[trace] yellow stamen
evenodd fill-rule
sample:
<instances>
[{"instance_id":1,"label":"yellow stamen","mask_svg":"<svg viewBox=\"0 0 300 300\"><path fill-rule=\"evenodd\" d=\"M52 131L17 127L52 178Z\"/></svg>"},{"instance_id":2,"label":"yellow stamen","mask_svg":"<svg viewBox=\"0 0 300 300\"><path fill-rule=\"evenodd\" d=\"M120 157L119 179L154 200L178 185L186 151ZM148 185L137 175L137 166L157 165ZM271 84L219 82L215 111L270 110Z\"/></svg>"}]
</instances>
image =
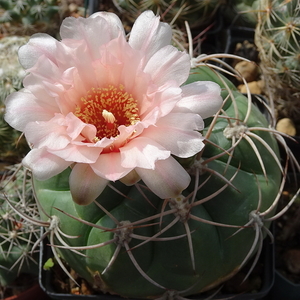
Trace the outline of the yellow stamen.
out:
<instances>
[{"instance_id":1,"label":"yellow stamen","mask_svg":"<svg viewBox=\"0 0 300 300\"><path fill-rule=\"evenodd\" d=\"M118 127L122 125L128 126L133 125L140 120L139 115L138 103L131 94L127 93L123 85L116 87L110 84L108 87L102 88L93 88L89 90L86 96L80 99L80 103L75 110L74 114L84 122L88 124L93 124L97 129L97 133L92 142L96 142L105 137L115 137L119 134Z\"/></svg>"}]
</instances>

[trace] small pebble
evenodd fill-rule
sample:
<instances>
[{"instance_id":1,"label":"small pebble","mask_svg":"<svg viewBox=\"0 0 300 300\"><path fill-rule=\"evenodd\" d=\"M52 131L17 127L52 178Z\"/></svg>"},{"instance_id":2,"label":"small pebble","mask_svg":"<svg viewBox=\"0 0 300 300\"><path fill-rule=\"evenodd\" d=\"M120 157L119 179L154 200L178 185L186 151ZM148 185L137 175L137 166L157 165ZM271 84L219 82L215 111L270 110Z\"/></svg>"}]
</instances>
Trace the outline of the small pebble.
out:
<instances>
[{"instance_id":1,"label":"small pebble","mask_svg":"<svg viewBox=\"0 0 300 300\"><path fill-rule=\"evenodd\" d=\"M295 136L296 134L296 128L292 120L288 118L285 118L281 119L277 122L276 129L280 132L287 134L291 136Z\"/></svg>"},{"instance_id":2,"label":"small pebble","mask_svg":"<svg viewBox=\"0 0 300 300\"><path fill-rule=\"evenodd\" d=\"M290 272L294 274L300 274L300 249L290 249L285 253L284 260L286 267L288 270Z\"/></svg>"},{"instance_id":3,"label":"small pebble","mask_svg":"<svg viewBox=\"0 0 300 300\"><path fill-rule=\"evenodd\" d=\"M255 81L258 75L258 67L254 62L240 61L235 66L235 70L236 70L244 77L247 82ZM240 77L239 79L238 77L239 81L241 81Z\"/></svg>"},{"instance_id":4,"label":"small pebble","mask_svg":"<svg viewBox=\"0 0 300 300\"><path fill-rule=\"evenodd\" d=\"M261 80L257 81L253 81L248 83L248 87L251 93L254 94L262 94L262 93L264 86L264 82ZM243 84L241 85L239 85L238 88L241 93L247 93L247 90L245 85Z\"/></svg>"}]
</instances>

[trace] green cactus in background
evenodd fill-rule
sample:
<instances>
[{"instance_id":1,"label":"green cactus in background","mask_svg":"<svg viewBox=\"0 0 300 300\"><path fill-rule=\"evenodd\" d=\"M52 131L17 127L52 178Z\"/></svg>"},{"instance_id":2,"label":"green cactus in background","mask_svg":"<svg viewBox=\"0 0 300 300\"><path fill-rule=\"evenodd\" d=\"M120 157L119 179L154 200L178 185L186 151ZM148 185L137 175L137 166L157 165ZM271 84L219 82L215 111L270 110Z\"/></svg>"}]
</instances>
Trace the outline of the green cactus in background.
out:
<instances>
[{"instance_id":1,"label":"green cactus in background","mask_svg":"<svg viewBox=\"0 0 300 300\"><path fill-rule=\"evenodd\" d=\"M62 19L71 14L70 8L66 0L61 1L57 0L0 0L0 25L2 22L2 34L6 35L10 34L19 35L30 35L36 32L46 32L50 34L56 34L60 25ZM82 6L81 11L85 10Z\"/></svg>"},{"instance_id":2,"label":"green cactus in background","mask_svg":"<svg viewBox=\"0 0 300 300\"><path fill-rule=\"evenodd\" d=\"M30 173L24 169L20 169L21 165L15 165L10 167L6 174L0 182L0 270L0 285L2 289L9 285L22 273L32 274L36 279L38 272L38 249L34 249L34 245L38 240L40 232L40 228L27 220L15 212L11 205L18 209L18 211L31 217L35 217L37 211L33 196Z\"/></svg>"},{"instance_id":3,"label":"green cactus in background","mask_svg":"<svg viewBox=\"0 0 300 300\"><path fill-rule=\"evenodd\" d=\"M11 93L18 90L22 88L22 82L25 75L25 72L19 62L17 52L20 47L28 42L29 37L12 36L8 37L5 37L0 40L0 102L1 106L3 106L5 98Z\"/></svg>"},{"instance_id":4,"label":"green cactus in background","mask_svg":"<svg viewBox=\"0 0 300 300\"><path fill-rule=\"evenodd\" d=\"M291 117L298 127L299 134L300 94L300 4L300 0L288 0L284 1L272 0L259 1L258 14L258 22L255 34L255 42L258 48L261 62L260 65L265 80L270 89L265 91L270 98L274 101L279 119L283 117Z\"/></svg>"},{"instance_id":5,"label":"green cactus in background","mask_svg":"<svg viewBox=\"0 0 300 300\"><path fill-rule=\"evenodd\" d=\"M222 109L217 116L206 121L206 127L203 133L207 140L205 150L195 157L182 162L188 169L192 177L192 183L181 195L173 199L160 199L151 192L141 182L129 188L119 182L111 183L93 203L84 207L74 204L68 187L70 169L46 181L34 181L34 187L37 198L42 208L40 212L44 226L47 221L48 231L54 254L58 261L62 258L77 272L101 291L134 298L151 298L166 299L195 294L217 286L240 270L247 260L260 249L276 207L282 186L282 169L278 158L277 133L271 129L263 114L252 104L250 99L239 93L230 81L205 65L205 57L204 64L192 69L188 81L209 80L214 81L221 85L224 104Z\"/></svg>"},{"instance_id":6,"label":"green cactus in background","mask_svg":"<svg viewBox=\"0 0 300 300\"><path fill-rule=\"evenodd\" d=\"M22 88L22 83L25 73L19 62L17 53L18 49L28 41L28 37L10 36L12 37L5 37L0 40L0 160L15 163L19 162L29 150L27 143L24 137L20 137L20 132L19 132L9 126L4 119L4 100L9 94Z\"/></svg>"},{"instance_id":7,"label":"green cactus in background","mask_svg":"<svg viewBox=\"0 0 300 300\"><path fill-rule=\"evenodd\" d=\"M231 25L240 26L244 26L248 27L255 28L257 22L258 4L259 0L229 0L228 5L224 6L222 10L222 16L223 16L226 23Z\"/></svg>"},{"instance_id":8,"label":"green cactus in background","mask_svg":"<svg viewBox=\"0 0 300 300\"><path fill-rule=\"evenodd\" d=\"M166 22L180 26L184 25L184 21L187 21L191 27L200 26L206 26L213 22L217 11L220 6L227 3L227 0L190 0L186 1L180 0L171 0L166 1L162 0L157 1L145 0L116 0L114 2L120 10L124 10L126 16L131 20L135 20L138 15L142 12L149 9L162 16L162 20Z\"/></svg>"}]
</instances>

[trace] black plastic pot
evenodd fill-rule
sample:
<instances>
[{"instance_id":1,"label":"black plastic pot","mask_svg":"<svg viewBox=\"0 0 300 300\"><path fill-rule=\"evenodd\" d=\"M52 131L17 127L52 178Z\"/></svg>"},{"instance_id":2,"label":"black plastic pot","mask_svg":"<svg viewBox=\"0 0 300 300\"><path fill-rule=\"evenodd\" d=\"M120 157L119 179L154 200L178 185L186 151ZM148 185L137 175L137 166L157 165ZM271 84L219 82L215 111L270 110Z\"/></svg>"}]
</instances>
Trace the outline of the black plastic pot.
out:
<instances>
[{"instance_id":1,"label":"black plastic pot","mask_svg":"<svg viewBox=\"0 0 300 300\"><path fill-rule=\"evenodd\" d=\"M295 284L282 275L279 271L275 271L275 279L273 287L270 293L270 295L269 299L272 300L299 300L300 298L300 284Z\"/></svg>"},{"instance_id":2,"label":"black plastic pot","mask_svg":"<svg viewBox=\"0 0 300 300\"><path fill-rule=\"evenodd\" d=\"M300 136L291 136L290 138L286 137L284 137L284 139L291 152L292 152L299 165L300 165ZM291 179L293 176L293 172L298 172L299 175L299 171L293 169L292 165L290 163L288 171L290 174ZM284 149L282 147L281 150L281 155L284 160L286 160L286 153ZM298 185L300 185L300 182L298 182Z\"/></svg>"},{"instance_id":3,"label":"black plastic pot","mask_svg":"<svg viewBox=\"0 0 300 300\"><path fill-rule=\"evenodd\" d=\"M292 279L299 280L299 276L290 272L284 259L285 255L289 251L293 249L299 249L299 235L293 236L289 239L279 240L275 239L275 277L274 284L270 292L269 296L266 300L300 300L300 285L290 280ZM288 175L285 190L289 192L293 196L299 188L300 184L300 173L294 173L290 172ZM297 207L293 215L287 216L281 223L280 219L275 221L275 238L276 236L276 231L280 231L284 230L286 224L290 225L293 221L295 217L299 217L299 206L295 206ZM298 153L293 152L299 163L300 149L298 148ZM299 224L293 228L293 232L299 232ZM283 207L286 203L290 199L287 195L287 200L282 205ZM290 260L289 265L294 265L293 261ZM291 148L291 152L295 150L295 148ZM300 144L298 144L296 148L300 147ZM281 232L278 232L280 238ZM291 231L289 230L286 232L291 233Z\"/></svg>"}]
</instances>

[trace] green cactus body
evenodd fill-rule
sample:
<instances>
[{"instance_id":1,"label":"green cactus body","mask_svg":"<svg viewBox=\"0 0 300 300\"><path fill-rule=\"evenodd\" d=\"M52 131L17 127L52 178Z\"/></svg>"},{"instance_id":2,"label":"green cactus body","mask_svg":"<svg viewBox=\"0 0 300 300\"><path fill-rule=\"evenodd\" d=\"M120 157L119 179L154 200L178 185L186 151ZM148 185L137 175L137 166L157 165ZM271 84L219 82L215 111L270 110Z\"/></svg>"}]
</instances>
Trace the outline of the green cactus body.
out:
<instances>
[{"instance_id":1,"label":"green cactus body","mask_svg":"<svg viewBox=\"0 0 300 300\"><path fill-rule=\"evenodd\" d=\"M228 94L217 74L205 66L193 70L189 81L202 80L215 80L223 86L223 96L226 101L223 108L222 117L217 118L204 151L199 162L196 158L190 170L193 180L182 196L166 201L158 198L142 185L129 187L117 182L112 185L121 192L119 194L108 186L96 201L106 210L103 210L95 203L82 207L73 202L69 189L68 178L70 171L68 170L46 181L33 181L37 197L44 211L50 216L58 216L59 226L63 232L76 238L64 238L65 242L76 250L79 246L99 245L93 248L81 250L87 256L81 256L69 250L60 249L61 255L72 268L102 291L134 298L154 298L173 291L183 296L197 293L206 290L219 284L237 272L248 253L258 232L250 225L234 234L240 227L249 223L251 212L264 212L271 206L278 192L281 180L281 171L266 146L249 134L247 138L243 138L232 150L232 141L236 138L229 135L238 136L244 125L249 128L258 127L267 128L268 124L264 117L256 107L251 104L251 113L246 117L248 106L247 98L236 91L232 91L235 101L227 99ZM278 157L278 150L276 141L270 132L257 130L254 133L268 144ZM246 123L240 122L239 130L225 130L229 123L234 124L236 119L243 120L247 118ZM259 152L266 172L265 176L253 147ZM80 219L92 223L93 227L68 216L65 212ZM204 135L209 128L212 119L208 119ZM237 227L227 227L219 224L229 224ZM231 182L232 186L225 182L224 178ZM224 148L231 152L224 154Z\"/></svg>"}]
</instances>

